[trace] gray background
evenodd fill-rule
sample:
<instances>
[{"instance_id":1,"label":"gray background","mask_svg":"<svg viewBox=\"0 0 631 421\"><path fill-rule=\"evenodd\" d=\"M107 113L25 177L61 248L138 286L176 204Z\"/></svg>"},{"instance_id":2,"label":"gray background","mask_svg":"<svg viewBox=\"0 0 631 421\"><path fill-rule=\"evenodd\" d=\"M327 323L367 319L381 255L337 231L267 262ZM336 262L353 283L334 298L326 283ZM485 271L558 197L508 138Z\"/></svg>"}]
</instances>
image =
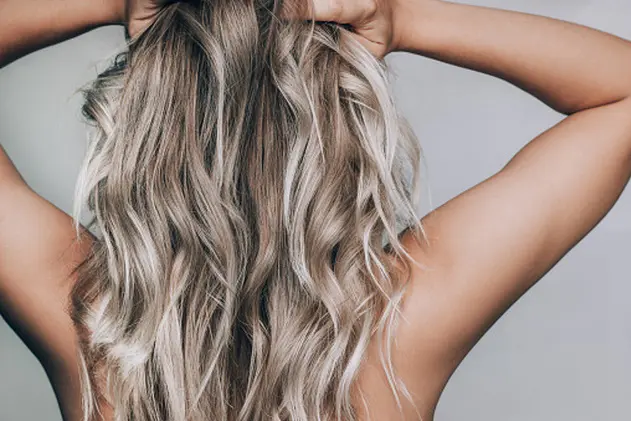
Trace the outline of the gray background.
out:
<instances>
[{"instance_id":1,"label":"gray background","mask_svg":"<svg viewBox=\"0 0 631 421\"><path fill-rule=\"evenodd\" d=\"M627 189L608 217L497 322L457 369L445 390L436 412L436 421L459 420L485 421L631 419L631 267L631 195ZM394 53L388 59L396 75L394 89L399 105L418 133L426 158L427 183L423 214L498 171L526 142L563 118L533 98L498 79L410 54ZM74 91L93 78L124 41L121 27L106 27L28 56L0 71L0 142L25 178L36 191L68 213L71 209L74 184L85 148L85 129L78 114L82 96ZM57 421L61 420L53 392L37 360L0 319L0 421L27 420ZM473 3L543 14L592 26L631 39L631 3L626 0L486 0Z\"/></svg>"}]
</instances>

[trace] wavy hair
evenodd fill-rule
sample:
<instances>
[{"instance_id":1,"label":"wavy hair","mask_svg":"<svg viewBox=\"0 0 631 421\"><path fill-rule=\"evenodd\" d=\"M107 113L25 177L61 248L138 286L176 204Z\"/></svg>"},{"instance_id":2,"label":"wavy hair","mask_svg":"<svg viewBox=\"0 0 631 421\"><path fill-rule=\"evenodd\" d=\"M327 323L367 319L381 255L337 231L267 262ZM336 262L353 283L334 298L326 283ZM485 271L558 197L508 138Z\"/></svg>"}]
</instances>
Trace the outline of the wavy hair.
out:
<instances>
[{"instance_id":1,"label":"wavy hair","mask_svg":"<svg viewBox=\"0 0 631 421\"><path fill-rule=\"evenodd\" d=\"M396 110L388 85L388 67L353 38L347 28L333 23L279 19L282 0L205 0L174 3L164 8L150 27L128 42L127 48L85 91L84 115L93 124L93 136L77 184L73 214L79 239L79 216L86 204L98 233L87 258L76 269L77 279L72 292L71 315L80 335L83 421L97 418L100 398L109 401L117 421L169 421L354 420L358 414L351 401L352 388L369 342L376 333L381 345L381 362L398 403L400 393L411 399L391 364L390 349L399 307L409 276L400 276L391 256L408 256L399 241L400 228L409 228L419 242L423 231L416 210L422 150L410 126ZM402 260L408 275L410 261Z\"/></svg>"}]
</instances>

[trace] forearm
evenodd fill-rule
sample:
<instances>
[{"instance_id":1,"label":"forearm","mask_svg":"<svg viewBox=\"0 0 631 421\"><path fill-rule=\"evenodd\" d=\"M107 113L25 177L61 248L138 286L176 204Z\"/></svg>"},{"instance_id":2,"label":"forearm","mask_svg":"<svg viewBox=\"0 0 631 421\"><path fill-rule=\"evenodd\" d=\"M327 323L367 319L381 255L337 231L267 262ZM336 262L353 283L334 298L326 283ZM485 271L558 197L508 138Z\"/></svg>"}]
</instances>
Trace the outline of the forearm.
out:
<instances>
[{"instance_id":1,"label":"forearm","mask_svg":"<svg viewBox=\"0 0 631 421\"><path fill-rule=\"evenodd\" d=\"M618 101L631 95L631 42L607 33L576 24L540 16L479 6L466 5L434 0L398 0L398 39L395 51L407 51L500 77L534 95L556 110L566 114Z\"/></svg>"},{"instance_id":2,"label":"forearm","mask_svg":"<svg viewBox=\"0 0 631 421\"><path fill-rule=\"evenodd\" d=\"M121 22L119 0L0 0L0 68L22 56L38 49L72 37L99 26Z\"/></svg>"}]
</instances>

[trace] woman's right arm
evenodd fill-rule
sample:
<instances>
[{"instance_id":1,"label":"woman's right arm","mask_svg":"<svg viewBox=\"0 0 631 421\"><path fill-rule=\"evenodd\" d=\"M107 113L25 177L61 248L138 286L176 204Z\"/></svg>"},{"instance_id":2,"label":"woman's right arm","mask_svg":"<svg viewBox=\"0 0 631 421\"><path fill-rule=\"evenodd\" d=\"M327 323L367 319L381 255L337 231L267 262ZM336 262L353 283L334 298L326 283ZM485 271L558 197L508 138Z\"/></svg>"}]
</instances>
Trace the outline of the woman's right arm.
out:
<instances>
[{"instance_id":1,"label":"woman's right arm","mask_svg":"<svg viewBox=\"0 0 631 421\"><path fill-rule=\"evenodd\" d=\"M607 33L581 25L542 16L506 10L434 0L395 0L393 51L404 51L418 54L499 77L516 85L542 100L557 111L568 114L621 100L631 94L631 42Z\"/></svg>"},{"instance_id":2,"label":"woman's right arm","mask_svg":"<svg viewBox=\"0 0 631 421\"><path fill-rule=\"evenodd\" d=\"M379 59L393 51L411 52L501 78L525 90L568 117L527 144L497 173L453 198L424 217L421 222L428 240L419 245L408 231L401 236L403 246L413 258L432 268L429 272L412 266L412 282L406 291L402 319L411 323L400 323L397 333L397 347L393 348L393 363L425 417L430 420L444 387L456 368L482 336L510 306L514 303L600 222L616 202L631 178L631 41L580 25L533 14L434 0L315 0L315 19L350 24L353 37ZM383 399L379 389L365 391L367 401ZM290 13L309 20L309 13Z\"/></svg>"},{"instance_id":3,"label":"woman's right arm","mask_svg":"<svg viewBox=\"0 0 631 421\"><path fill-rule=\"evenodd\" d=\"M432 412L448 379L475 344L497 319L600 222L615 204L631 178L631 42L581 25L524 13L430 0L396 0L394 51L408 51L499 77L525 90L568 117L527 144L500 171L450 200L424 217L422 221L429 243L418 244L407 234L403 236L404 247L417 259L432 267L432 272L413 268L413 282L407 296L403 314L410 324L402 324L398 336L397 370L404 374L404 380L417 394L420 406ZM474 142L474 136L459 141Z\"/></svg>"}]
</instances>

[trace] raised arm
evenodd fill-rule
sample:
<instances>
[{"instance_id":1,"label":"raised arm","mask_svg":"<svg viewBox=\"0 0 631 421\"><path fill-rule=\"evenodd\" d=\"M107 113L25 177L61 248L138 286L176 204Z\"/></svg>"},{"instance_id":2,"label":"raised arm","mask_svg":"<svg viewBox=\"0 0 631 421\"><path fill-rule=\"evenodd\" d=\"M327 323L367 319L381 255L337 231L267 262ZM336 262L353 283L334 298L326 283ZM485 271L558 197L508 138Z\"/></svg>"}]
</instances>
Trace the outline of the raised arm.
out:
<instances>
[{"instance_id":1,"label":"raised arm","mask_svg":"<svg viewBox=\"0 0 631 421\"><path fill-rule=\"evenodd\" d=\"M133 36L140 32L152 21L163 5L176 0L0 0L0 68L29 53L50 45L60 42L100 26L115 24L126 24L129 35Z\"/></svg>"},{"instance_id":2,"label":"raised arm","mask_svg":"<svg viewBox=\"0 0 631 421\"><path fill-rule=\"evenodd\" d=\"M80 34L95 27L121 21L115 1L109 0L0 0L0 68L20 57L41 48L64 40Z\"/></svg>"},{"instance_id":3,"label":"raised arm","mask_svg":"<svg viewBox=\"0 0 631 421\"><path fill-rule=\"evenodd\" d=\"M32 190L27 184L0 145L0 314L17 333L42 364L54 387L65 420L80 420L81 409L76 366L76 335L68 311L68 295L74 281L70 271L88 254L93 237L85 230L82 242L75 242L75 233L71 217ZM158 10L159 3L149 0L0 0L0 68L23 55L104 24L128 22L128 30L132 36L149 23Z\"/></svg>"},{"instance_id":4,"label":"raised arm","mask_svg":"<svg viewBox=\"0 0 631 421\"><path fill-rule=\"evenodd\" d=\"M467 5L435 0L397 0L393 51L407 51L499 77L512 83L537 97L559 112L568 114L621 100L631 94L631 42L613 35L577 24L537 15L480 6Z\"/></svg>"},{"instance_id":5,"label":"raised arm","mask_svg":"<svg viewBox=\"0 0 631 421\"><path fill-rule=\"evenodd\" d=\"M401 325L398 343L398 367L408 385L418 392L419 404L427 413L432 412L446 383L459 364L490 326L518 299L599 223L616 202L631 175L631 43L618 37L579 25L539 16L482 7L426 0L399 0L396 51L409 51L500 77L526 90L557 110L571 115L530 142L499 172L449 201L424 217L422 222L430 242L419 245L406 233L402 238L409 252L434 270L414 269L414 281L406 299L404 314L412 323Z\"/></svg>"}]
</instances>

